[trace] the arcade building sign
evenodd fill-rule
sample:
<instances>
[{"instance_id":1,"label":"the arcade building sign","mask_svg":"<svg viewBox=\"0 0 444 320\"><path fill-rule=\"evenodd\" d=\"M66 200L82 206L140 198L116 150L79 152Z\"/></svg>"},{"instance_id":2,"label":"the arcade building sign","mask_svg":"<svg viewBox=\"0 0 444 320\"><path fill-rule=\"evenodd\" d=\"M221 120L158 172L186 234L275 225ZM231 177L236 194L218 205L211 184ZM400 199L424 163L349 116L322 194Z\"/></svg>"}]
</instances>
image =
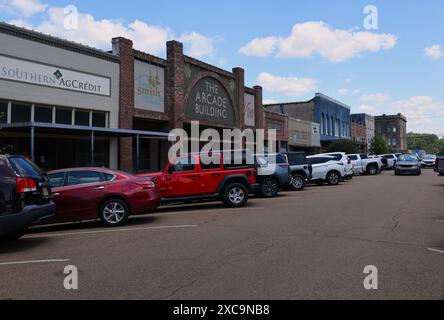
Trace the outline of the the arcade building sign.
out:
<instances>
[{"instance_id":1,"label":"the arcade building sign","mask_svg":"<svg viewBox=\"0 0 444 320\"><path fill-rule=\"evenodd\" d=\"M186 115L189 119L198 120L217 125L218 124L230 126L235 126L236 121L233 104L228 92L222 84L216 79L209 77L205 77L197 82L189 94L186 109Z\"/></svg>"}]
</instances>

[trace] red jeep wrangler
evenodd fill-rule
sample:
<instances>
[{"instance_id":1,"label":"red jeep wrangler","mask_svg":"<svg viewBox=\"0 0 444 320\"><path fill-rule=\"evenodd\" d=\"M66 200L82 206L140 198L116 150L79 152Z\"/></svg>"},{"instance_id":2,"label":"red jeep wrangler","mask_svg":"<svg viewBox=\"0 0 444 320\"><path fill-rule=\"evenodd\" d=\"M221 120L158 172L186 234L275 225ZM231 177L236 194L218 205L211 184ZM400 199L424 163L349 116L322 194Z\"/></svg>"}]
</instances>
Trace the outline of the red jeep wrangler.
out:
<instances>
[{"instance_id":1,"label":"red jeep wrangler","mask_svg":"<svg viewBox=\"0 0 444 320\"><path fill-rule=\"evenodd\" d=\"M241 207L246 204L250 193L254 193L257 189L255 165L247 165L243 154L243 164L237 165L229 165L223 164L223 157L222 152L215 152L210 156L215 156L220 158L220 164L203 164L209 161L201 161L205 155L201 154L194 154L180 155L171 163L169 163L163 171L159 173L138 175L145 177L153 177L155 181L162 198L162 203L179 203L199 201L208 201L221 200L226 206L233 207Z\"/></svg>"}]
</instances>

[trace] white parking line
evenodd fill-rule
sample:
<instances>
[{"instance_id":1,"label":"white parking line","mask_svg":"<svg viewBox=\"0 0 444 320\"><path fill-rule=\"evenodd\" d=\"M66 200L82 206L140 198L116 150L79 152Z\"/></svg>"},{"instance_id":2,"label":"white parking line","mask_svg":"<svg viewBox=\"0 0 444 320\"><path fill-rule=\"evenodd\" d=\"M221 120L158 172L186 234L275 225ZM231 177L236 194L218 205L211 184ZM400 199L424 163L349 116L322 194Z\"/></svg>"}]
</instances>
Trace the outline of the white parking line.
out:
<instances>
[{"instance_id":1,"label":"white parking line","mask_svg":"<svg viewBox=\"0 0 444 320\"><path fill-rule=\"evenodd\" d=\"M444 220L436 220L436 222L440 223L444 223Z\"/></svg>"},{"instance_id":2,"label":"white parking line","mask_svg":"<svg viewBox=\"0 0 444 320\"><path fill-rule=\"evenodd\" d=\"M441 250L430 248L427 249L430 251L439 253L444 254L444 251L442 250Z\"/></svg>"},{"instance_id":3,"label":"white parking line","mask_svg":"<svg viewBox=\"0 0 444 320\"><path fill-rule=\"evenodd\" d=\"M48 259L44 260L36 260L22 261L8 262L4 262L0 263L0 266L20 265L29 264L33 264L52 263L58 263L70 261L70 259Z\"/></svg>"},{"instance_id":4,"label":"white parking line","mask_svg":"<svg viewBox=\"0 0 444 320\"><path fill-rule=\"evenodd\" d=\"M191 228L199 227L197 225L176 225L172 226L160 226L156 227L134 228L109 229L105 230L87 231L78 232L56 233L41 234L35 235L31 235L23 237L23 239L43 238L52 237L61 237L66 236L85 235L94 234L115 233L119 232L140 231L151 230L168 229Z\"/></svg>"}]
</instances>

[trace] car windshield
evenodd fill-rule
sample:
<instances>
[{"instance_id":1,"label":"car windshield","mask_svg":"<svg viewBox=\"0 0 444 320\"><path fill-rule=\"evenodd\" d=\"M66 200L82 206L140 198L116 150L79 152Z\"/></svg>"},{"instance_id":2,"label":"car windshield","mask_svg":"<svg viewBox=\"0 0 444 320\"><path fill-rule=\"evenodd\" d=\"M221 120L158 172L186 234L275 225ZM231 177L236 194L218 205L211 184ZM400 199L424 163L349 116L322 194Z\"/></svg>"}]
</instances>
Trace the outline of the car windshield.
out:
<instances>
[{"instance_id":1,"label":"car windshield","mask_svg":"<svg viewBox=\"0 0 444 320\"><path fill-rule=\"evenodd\" d=\"M403 155L399 156L398 160L401 161L417 161L417 158L415 156L411 155Z\"/></svg>"},{"instance_id":2,"label":"car windshield","mask_svg":"<svg viewBox=\"0 0 444 320\"><path fill-rule=\"evenodd\" d=\"M437 157L432 155L428 155L423 158L426 160L435 160L436 158Z\"/></svg>"}]
</instances>

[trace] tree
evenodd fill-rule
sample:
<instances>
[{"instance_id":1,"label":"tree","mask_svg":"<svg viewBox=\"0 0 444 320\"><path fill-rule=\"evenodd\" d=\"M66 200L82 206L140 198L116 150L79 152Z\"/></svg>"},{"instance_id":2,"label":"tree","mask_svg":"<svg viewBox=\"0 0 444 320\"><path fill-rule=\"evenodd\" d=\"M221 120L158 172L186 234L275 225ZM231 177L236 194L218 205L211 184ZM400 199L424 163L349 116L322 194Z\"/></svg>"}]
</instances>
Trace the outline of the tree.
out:
<instances>
[{"instance_id":1,"label":"tree","mask_svg":"<svg viewBox=\"0 0 444 320\"><path fill-rule=\"evenodd\" d=\"M347 139L341 139L343 140L338 140L334 141L330 144L328 148L328 152L345 152L348 154L358 153L358 148L356 144L351 140Z\"/></svg>"},{"instance_id":2,"label":"tree","mask_svg":"<svg viewBox=\"0 0 444 320\"><path fill-rule=\"evenodd\" d=\"M442 142L437 135L433 134L427 134L407 133L407 145L409 150L425 150L429 154L434 154L438 153L442 145Z\"/></svg>"},{"instance_id":3,"label":"tree","mask_svg":"<svg viewBox=\"0 0 444 320\"><path fill-rule=\"evenodd\" d=\"M376 155L384 154L389 153L389 148L386 141L385 141L384 137L380 136L376 136L372 141L369 149L370 153Z\"/></svg>"}]
</instances>

